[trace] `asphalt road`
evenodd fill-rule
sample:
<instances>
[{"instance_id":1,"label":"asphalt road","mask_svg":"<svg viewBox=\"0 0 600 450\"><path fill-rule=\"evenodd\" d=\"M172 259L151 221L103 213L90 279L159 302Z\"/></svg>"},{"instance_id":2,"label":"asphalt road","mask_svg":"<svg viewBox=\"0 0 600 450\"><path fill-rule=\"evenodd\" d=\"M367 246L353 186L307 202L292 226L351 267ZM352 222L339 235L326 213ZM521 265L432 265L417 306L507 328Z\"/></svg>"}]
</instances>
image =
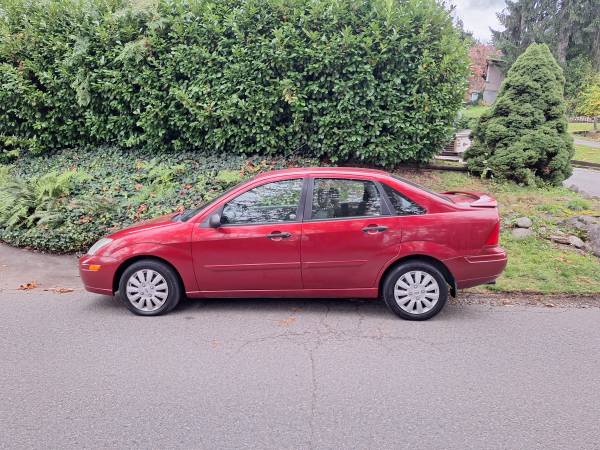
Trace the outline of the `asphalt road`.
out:
<instances>
[{"instance_id":1,"label":"asphalt road","mask_svg":"<svg viewBox=\"0 0 600 450\"><path fill-rule=\"evenodd\" d=\"M589 147L598 148L600 149L600 142L589 139L581 138L577 136L574 136L574 144L579 145L584 145Z\"/></svg>"},{"instance_id":2,"label":"asphalt road","mask_svg":"<svg viewBox=\"0 0 600 450\"><path fill-rule=\"evenodd\" d=\"M600 308L468 305L449 305L436 319L421 323L396 320L379 302L336 300L232 300L188 301L167 317L141 318L128 313L117 300L77 291L63 295L42 290L20 291L4 287L0 297L0 448L270 448L277 449L402 448L600 448Z\"/></svg>"},{"instance_id":3,"label":"asphalt road","mask_svg":"<svg viewBox=\"0 0 600 450\"><path fill-rule=\"evenodd\" d=\"M572 176L563 182L564 186L570 187L572 186L576 186L580 192L584 192L591 196L600 197L600 171L580 168L573 168L573 172Z\"/></svg>"}]
</instances>

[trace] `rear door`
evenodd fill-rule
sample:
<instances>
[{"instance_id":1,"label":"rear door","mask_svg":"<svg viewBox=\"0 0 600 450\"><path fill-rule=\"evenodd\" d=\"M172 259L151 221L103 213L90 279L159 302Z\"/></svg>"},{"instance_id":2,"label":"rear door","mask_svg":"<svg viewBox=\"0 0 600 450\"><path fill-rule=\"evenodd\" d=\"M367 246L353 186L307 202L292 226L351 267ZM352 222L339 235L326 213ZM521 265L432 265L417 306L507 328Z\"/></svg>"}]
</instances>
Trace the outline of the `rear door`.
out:
<instances>
[{"instance_id":1,"label":"rear door","mask_svg":"<svg viewBox=\"0 0 600 450\"><path fill-rule=\"evenodd\" d=\"M302 275L304 289L345 289L370 288L376 285L377 277L384 265L398 254L401 240L401 231L397 218L391 216L380 185L372 180L359 178L314 177L309 184L302 228Z\"/></svg>"}]
</instances>

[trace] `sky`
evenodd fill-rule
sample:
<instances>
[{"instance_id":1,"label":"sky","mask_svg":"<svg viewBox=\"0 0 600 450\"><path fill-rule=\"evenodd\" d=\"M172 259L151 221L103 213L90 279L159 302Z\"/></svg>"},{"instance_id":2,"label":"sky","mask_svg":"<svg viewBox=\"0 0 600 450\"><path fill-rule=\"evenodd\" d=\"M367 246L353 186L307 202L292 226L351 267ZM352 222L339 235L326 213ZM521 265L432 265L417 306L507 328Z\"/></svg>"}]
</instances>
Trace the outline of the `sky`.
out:
<instances>
[{"instance_id":1,"label":"sky","mask_svg":"<svg viewBox=\"0 0 600 450\"><path fill-rule=\"evenodd\" d=\"M495 14L505 8L505 0L450 0L449 3L454 4L456 8L455 14L463 20L465 30L472 32L475 38L483 42L489 42L491 39L491 33L489 29L491 27L495 29L502 29Z\"/></svg>"}]
</instances>

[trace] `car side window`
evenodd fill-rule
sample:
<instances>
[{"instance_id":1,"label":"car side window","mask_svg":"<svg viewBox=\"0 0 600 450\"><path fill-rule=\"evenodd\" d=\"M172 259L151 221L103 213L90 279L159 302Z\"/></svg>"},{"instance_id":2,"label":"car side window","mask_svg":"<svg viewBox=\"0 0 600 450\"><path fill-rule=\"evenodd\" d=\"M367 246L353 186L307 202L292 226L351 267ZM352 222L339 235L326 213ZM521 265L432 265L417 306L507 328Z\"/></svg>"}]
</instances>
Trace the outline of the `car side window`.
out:
<instances>
[{"instance_id":1,"label":"car side window","mask_svg":"<svg viewBox=\"0 0 600 450\"><path fill-rule=\"evenodd\" d=\"M382 204L378 189L373 182L364 180L316 178L314 181L311 219L329 219L354 217L377 216L382 215Z\"/></svg>"},{"instance_id":2,"label":"car side window","mask_svg":"<svg viewBox=\"0 0 600 450\"><path fill-rule=\"evenodd\" d=\"M265 184L246 191L227 203L223 209L221 221L224 224L242 224L292 222L297 220L297 212L301 196L303 179L291 179Z\"/></svg>"},{"instance_id":3,"label":"car side window","mask_svg":"<svg viewBox=\"0 0 600 450\"><path fill-rule=\"evenodd\" d=\"M427 211L424 208L405 197L404 195L384 183L382 183L384 191L391 203L394 215L418 215L423 214Z\"/></svg>"}]
</instances>

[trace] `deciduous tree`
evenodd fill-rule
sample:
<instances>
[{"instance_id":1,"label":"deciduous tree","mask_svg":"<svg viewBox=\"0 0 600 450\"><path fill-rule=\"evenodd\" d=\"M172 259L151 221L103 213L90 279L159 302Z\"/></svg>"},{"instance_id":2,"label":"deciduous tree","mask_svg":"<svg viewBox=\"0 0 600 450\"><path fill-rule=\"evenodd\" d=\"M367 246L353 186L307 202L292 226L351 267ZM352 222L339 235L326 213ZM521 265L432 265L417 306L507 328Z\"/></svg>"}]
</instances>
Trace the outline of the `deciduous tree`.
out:
<instances>
[{"instance_id":1,"label":"deciduous tree","mask_svg":"<svg viewBox=\"0 0 600 450\"><path fill-rule=\"evenodd\" d=\"M594 130L597 130L597 122L600 115L600 75L597 75L586 87L581 94L577 110L580 114L591 117L594 117Z\"/></svg>"}]
</instances>

